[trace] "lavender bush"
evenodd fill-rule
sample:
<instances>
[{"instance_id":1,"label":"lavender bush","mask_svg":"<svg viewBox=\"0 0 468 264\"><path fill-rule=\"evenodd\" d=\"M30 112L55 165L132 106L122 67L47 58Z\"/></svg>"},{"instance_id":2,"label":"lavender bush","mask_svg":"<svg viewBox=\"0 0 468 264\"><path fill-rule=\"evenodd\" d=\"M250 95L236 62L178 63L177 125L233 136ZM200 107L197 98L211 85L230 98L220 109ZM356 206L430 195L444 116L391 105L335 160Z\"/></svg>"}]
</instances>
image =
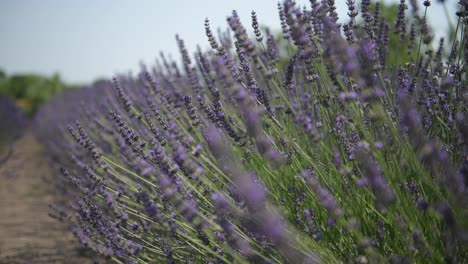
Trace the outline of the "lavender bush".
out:
<instances>
[{"instance_id":1,"label":"lavender bush","mask_svg":"<svg viewBox=\"0 0 468 264\"><path fill-rule=\"evenodd\" d=\"M12 154L13 150L12 145L15 140L20 137L26 124L26 121L24 116L17 106L15 102L12 98L5 96L0 95L0 161L0 166L6 161L7 161Z\"/></svg>"},{"instance_id":2,"label":"lavender bush","mask_svg":"<svg viewBox=\"0 0 468 264\"><path fill-rule=\"evenodd\" d=\"M183 59L181 65L162 54L153 68L143 66L138 76L122 75L82 89L69 91L42 108L37 118L38 137L47 145L62 175L57 185L67 202L50 206L53 216L69 224L76 237L86 246L118 263L455 263L466 262L468 231L468 122L466 65L468 1L460 0L455 40L451 44L442 38L434 48L426 14L431 2L400 1L397 21L387 21L380 16L379 5L363 0L359 8L354 0L347 0L349 21L339 25L333 0L311 1L311 7L299 7L291 0L278 4L283 40L277 41L270 30L262 28L254 11L250 23L242 23L235 10L227 19L229 30L216 37L207 19L204 24L211 49L206 52L200 48L191 56L181 37L175 37ZM408 54L408 61L394 68L387 65L388 58L402 52L388 49L388 40L393 33L409 46L399 47Z\"/></svg>"}]
</instances>

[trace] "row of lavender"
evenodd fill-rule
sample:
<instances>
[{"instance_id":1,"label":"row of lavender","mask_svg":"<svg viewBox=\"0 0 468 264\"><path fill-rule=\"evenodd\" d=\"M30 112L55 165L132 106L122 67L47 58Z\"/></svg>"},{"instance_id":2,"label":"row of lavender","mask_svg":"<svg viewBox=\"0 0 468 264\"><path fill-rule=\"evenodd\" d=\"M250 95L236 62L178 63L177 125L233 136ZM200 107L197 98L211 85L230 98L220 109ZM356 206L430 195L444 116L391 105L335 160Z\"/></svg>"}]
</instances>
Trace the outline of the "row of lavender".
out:
<instances>
[{"instance_id":1,"label":"row of lavender","mask_svg":"<svg viewBox=\"0 0 468 264\"><path fill-rule=\"evenodd\" d=\"M205 27L211 50L190 55L181 38L176 38L182 57L181 65L161 55L153 68L144 67L136 77L123 75L82 89L69 91L42 108L37 118L38 137L47 145L62 175L56 186L68 200L62 205L51 205L52 215L70 224L71 229L84 245L120 263L381 263L385 262L402 263L460 263L467 258L468 220L468 123L466 65L467 1L460 1L456 37L447 50L442 39L438 48L432 51L431 34L424 16L419 15L416 1L410 1L409 10L404 0L400 3L397 21L387 21L380 16L379 6L363 0L358 11L354 0L348 0L350 21L339 26L333 0L313 1L308 9L300 7L290 0L278 4L283 37L279 42L268 30L260 30L255 12L251 16L254 38L250 37L235 11L227 19L231 32L215 37L206 19ZM410 59L399 67L389 67L385 61L397 51L389 51L388 43L390 34L396 34L410 45L406 48ZM428 8L431 1L424 1L422 8Z\"/></svg>"},{"instance_id":2,"label":"row of lavender","mask_svg":"<svg viewBox=\"0 0 468 264\"><path fill-rule=\"evenodd\" d=\"M26 124L26 120L20 109L17 106L13 98L8 97L0 95L0 166L9 159L13 151L13 144L16 139L20 137L23 132L24 128Z\"/></svg>"}]
</instances>

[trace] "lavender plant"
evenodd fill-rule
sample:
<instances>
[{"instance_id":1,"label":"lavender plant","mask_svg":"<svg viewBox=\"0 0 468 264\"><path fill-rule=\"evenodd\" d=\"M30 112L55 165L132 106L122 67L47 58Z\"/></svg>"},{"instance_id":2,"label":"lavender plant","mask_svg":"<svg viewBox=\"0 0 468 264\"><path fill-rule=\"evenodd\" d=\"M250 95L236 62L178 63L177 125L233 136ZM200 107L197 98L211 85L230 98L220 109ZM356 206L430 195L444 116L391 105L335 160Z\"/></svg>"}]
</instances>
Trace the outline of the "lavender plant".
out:
<instances>
[{"instance_id":1,"label":"lavender plant","mask_svg":"<svg viewBox=\"0 0 468 264\"><path fill-rule=\"evenodd\" d=\"M6 96L0 96L0 157L0 165L7 161L11 155L13 151L12 145L15 140L20 137L22 133L26 123L26 121L23 115L16 105L15 101L11 98Z\"/></svg>"},{"instance_id":2,"label":"lavender plant","mask_svg":"<svg viewBox=\"0 0 468 264\"><path fill-rule=\"evenodd\" d=\"M430 1L419 7L416 1L400 1L397 21L386 21L369 1L362 1L359 9L354 0L347 0L349 21L339 25L333 0L311 1L310 7L300 7L291 0L286 0L278 5L283 39L277 42L269 29L259 27L260 18L252 11L251 23L243 23L235 11L226 19L230 29L216 37L207 18L204 27L211 49L206 51L199 48L191 55L180 36L175 37L183 62L178 63L161 54L153 68L142 66L138 76L121 75L79 90L69 91L42 108L37 118L38 137L47 145L61 174L57 187L68 200L62 204L51 205L52 215L68 224L81 243L118 263L461 263L467 260L468 218L468 122L466 64L467 0L458 3L456 39L446 48L444 39L434 48L426 14ZM396 34L407 46L408 61L395 67L387 65L388 58L400 52L387 49L390 34ZM286 67L280 67L282 59L287 61ZM408 19L409 5L413 19Z\"/></svg>"}]
</instances>

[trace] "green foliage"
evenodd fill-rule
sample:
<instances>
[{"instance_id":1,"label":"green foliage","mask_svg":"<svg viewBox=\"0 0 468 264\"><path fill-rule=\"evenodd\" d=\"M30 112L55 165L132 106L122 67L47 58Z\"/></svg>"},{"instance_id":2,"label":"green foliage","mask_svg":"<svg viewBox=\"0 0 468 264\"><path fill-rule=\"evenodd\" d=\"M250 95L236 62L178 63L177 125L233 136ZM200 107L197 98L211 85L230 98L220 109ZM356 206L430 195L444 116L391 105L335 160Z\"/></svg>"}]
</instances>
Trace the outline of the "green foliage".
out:
<instances>
[{"instance_id":1,"label":"green foliage","mask_svg":"<svg viewBox=\"0 0 468 264\"><path fill-rule=\"evenodd\" d=\"M29 115L34 114L40 105L49 99L53 95L62 91L65 86L57 73L51 77L47 77L35 74L18 74L7 76L4 71L0 71L0 94L11 96L16 99L16 103L23 111Z\"/></svg>"}]
</instances>

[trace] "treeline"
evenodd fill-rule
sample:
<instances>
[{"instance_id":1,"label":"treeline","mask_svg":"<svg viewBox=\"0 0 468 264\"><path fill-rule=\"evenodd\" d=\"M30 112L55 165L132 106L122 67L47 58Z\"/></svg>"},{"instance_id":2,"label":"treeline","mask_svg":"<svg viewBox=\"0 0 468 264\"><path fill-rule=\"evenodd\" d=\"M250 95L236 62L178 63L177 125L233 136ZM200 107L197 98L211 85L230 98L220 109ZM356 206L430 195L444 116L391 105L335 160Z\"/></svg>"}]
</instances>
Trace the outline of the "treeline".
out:
<instances>
[{"instance_id":1,"label":"treeline","mask_svg":"<svg viewBox=\"0 0 468 264\"><path fill-rule=\"evenodd\" d=\"M30 116L34 114L40 105L49 99L53 95L63 91L66 86L58 74L55 74L50 77L34 74L15 74L8 76L4 71L0 70L0 95L5 95L14 98L18 107Z\"/></svg>"}]
</instances>

